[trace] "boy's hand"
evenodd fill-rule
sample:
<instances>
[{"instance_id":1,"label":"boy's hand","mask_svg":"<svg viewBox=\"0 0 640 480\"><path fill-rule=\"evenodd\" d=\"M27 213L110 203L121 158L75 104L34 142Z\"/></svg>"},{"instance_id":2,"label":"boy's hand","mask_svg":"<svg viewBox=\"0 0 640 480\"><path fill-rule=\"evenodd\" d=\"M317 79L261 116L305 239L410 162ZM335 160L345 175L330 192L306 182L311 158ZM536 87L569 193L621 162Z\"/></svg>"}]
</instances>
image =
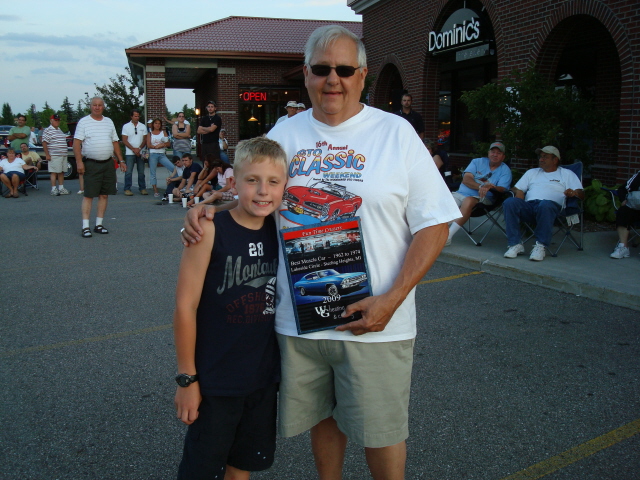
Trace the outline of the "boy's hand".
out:
<instances>
[{"instance_id":1,"label":"boy's hand","mask_svg":"<svg viewBox=\"0 0 640 480\"><path fill-rule=\"evenodd\" d=\"M198 409L202 399L198 382L196 382L186 387L177 387L177 389L174 402L177 410L177 418L187 425L192 424L198 417Z\"/></svg>"},{"instance_id":2,"label":"boy's hand","mask_svg":"<svg viewBox=\"0 0 640 480\"><path fill-rule=\"evenodd\" d=\"M211 206L197 204L188 211L184 223L184 227L181 231L182 241L185 247L200 242L203 233L199 223L199 218L203 217L209 220L213 220L215 213L215 207Z\"/></svg>"}]
</instances>

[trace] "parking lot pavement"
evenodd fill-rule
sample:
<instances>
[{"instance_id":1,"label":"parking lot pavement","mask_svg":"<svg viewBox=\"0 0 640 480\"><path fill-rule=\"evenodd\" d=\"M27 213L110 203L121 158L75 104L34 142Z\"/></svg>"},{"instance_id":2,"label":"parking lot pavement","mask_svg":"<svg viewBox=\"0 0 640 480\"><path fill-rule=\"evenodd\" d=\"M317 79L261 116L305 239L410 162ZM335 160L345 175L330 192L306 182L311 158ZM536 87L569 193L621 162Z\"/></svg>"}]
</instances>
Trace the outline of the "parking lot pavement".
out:
<instances>
[{"instance_id":1,"label":"parking lot pavement","mask_svg":"<svg viewBox=\"0 0 640 480\"><path fill-rule=\"evenodd\" d=\"M44 190L0 204L0 242L3 252L3 293L0 308L0 381L5 385L0 394L0 444L3 454L0 470L1 479L174 479L185 428L174 417L173 404L175 364L171 322L176 275L181 251L178 234L185 211L179 206L157 206L153 197L117 195L111 199L105 223L112 233L87 239L80 238L80 196L51 197ZM416 291L418 328L410 410L407 479L482 479L541 478L524 474L533 466L543 465L548 479L635 479L640 469L638 422L640 418L640 328L637 311L471 269L438 262ZM252 475L256 479L316 479L307 433L290 439L279 439L275 465L270 470ZM344 479L369 478L361 448L348 444ZM565 466L561 461L571 449L576 461ZM594 442L602 447L596 454L588 454Z\"/></svg>"}]
</instances>

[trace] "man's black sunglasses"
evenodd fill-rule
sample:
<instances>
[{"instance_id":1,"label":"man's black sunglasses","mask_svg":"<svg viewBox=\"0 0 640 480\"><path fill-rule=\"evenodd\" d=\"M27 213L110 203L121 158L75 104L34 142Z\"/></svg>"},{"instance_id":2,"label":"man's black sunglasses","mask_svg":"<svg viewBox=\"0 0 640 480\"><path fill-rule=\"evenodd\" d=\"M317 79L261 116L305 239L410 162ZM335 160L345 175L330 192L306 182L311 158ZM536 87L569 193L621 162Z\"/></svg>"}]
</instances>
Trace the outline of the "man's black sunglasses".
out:
<instances>
[{"instance_id":1,"label":"man's black sunglasses","mask_svg":"<svg viewBox=\"0 0 640 480\"><path fill-rule=\"evenodd\" d=\"M355 67L344 65L333 67L326 65L311 65L310 68L312 73L316 76L325 77L330 75L331 70L335 70L337 75L340 77L348 77L353 76L355 72L359 67Z\"/></svg>"}]
</instances>

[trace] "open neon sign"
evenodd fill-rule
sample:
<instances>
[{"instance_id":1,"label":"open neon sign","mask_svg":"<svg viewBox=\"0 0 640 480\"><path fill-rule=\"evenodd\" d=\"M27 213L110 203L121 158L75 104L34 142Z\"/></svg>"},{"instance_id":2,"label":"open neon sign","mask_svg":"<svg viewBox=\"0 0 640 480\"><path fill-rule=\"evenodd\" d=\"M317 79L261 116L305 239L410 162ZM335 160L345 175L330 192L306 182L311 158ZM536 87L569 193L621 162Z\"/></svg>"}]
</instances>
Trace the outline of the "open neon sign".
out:
<instances>
[{"instance_id":1,"label":"open neon sign","mask_svg":"<svg viewBox=\"0 0 640 480\"><path fill-rule=\"evenodd\" d=\"M242 97L243 101L247 101L248 102L252 101L259 102L266 102L267 100L267 93L265 92L258 92L248 91L242 93Z\"/></svg>"}]
</instances>

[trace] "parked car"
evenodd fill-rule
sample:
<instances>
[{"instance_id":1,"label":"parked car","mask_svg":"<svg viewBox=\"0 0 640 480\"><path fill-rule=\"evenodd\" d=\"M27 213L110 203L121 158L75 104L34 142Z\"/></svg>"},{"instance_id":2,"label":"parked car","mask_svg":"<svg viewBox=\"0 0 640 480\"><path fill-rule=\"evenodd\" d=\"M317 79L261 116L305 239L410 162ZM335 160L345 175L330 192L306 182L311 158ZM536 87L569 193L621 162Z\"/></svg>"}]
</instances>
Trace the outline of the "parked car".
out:
<instances>
[{"instance_id":1,"label":"parked car","mask_svg":"<svg viewBox=\"0 0 640 480\"><path fill-rule=\"evenodd\" d=\"M12 127L14 126L10 125L0 125L0 148L2 147L6 147L8 148L10 142L8 140L9 132Z\"/></svg>"},{"instance_id":2,"label":"parked car","mask_svg":"<svg viewBox=\"0 0 640 480\"><path fill-rule=\"evenodd\" d=\"M290 212L301 215L304 214L318 218L322 221L353 217L358 209L362 204L362 198L347 191L345 186L324 181L312 181L312 184L308 186L301 186L291 187L286 190L283 197L283 202L287 207Z\"/></svg>"},{"instance_id":3,"label":"parked car","mask_svg":"<svg viewBox=\"0 0 640 480\"><path fill-rule=\"evenodd\" d=\"M351 292L363 288L363 284L367 279L366 273L362 272L356 272L341 274L335 270L331 269L326 269L308 273L304 277L294 284L294 289L298 291L301 296L310 294L336 296L337 295Z\"/></svg>"}]
</instances>

